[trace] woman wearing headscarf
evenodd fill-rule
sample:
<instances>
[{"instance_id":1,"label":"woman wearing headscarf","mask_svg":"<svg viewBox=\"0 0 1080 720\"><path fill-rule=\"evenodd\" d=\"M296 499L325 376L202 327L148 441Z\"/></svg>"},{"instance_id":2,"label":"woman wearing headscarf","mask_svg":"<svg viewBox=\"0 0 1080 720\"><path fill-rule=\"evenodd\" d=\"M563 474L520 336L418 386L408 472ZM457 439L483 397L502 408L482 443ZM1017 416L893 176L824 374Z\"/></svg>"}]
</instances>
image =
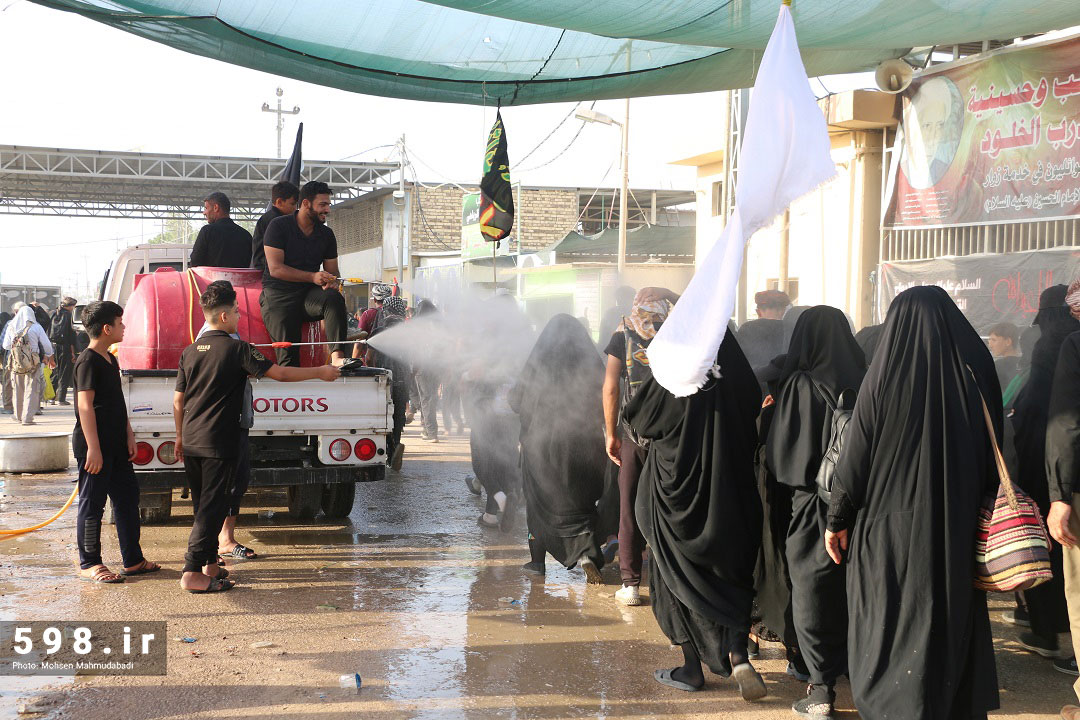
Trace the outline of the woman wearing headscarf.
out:
<instances>
[{"instance_id":1,"label":"woman wearing headscarf","mask_svg":"<svg viewBox=\"0 0 1080 720\"><path fill-rule=\"evenodd\" d=\"M691 692L703 687L702 661L716 674L735 677L744 700L756 700L767 694L764 683L749 661L747 646L754 592L753 574L761 538L762 514L753 471L753 456L757 441L755 422L762 398L751 368L729 328L719 348L716 365L705 386L690 397L676 398L650 377L636 393L623 413L633 430L650 443L641 476L636 509L637 518L650 549L650 599L657 622L673 644L681 645L685 662L680 668L657 670L653 676L662 684Z\"/></svg>"},{"instance_id":2,"label":"woman wearing headscarf","mask_svg":"<svg viewBox=\"0 0 1080 720\"><path fill-rule=\"evenodd\" d=\"M1017 467L1017 482L1037 504L1044 518L1050 511L1050 498L1046 470L1046 447L1048 412L1058 358L1066 337L1080 329L1080 321L1073 318L1066 303L1067 285L1058 285L1045 289L1040 296L1039 310L1033 323L1041 331L1032 353L1028 380L1016 395L1011 420ZM1031 631L1020 634L1019 642L1024 648L1055 661L1062 669L1075 668L1075 661L1069 661L1072 650L1065 633L1069 632L1068 612L1065 597L1061 545L1054 543L1051 548L1050 558L1053 575L1051 580L1024 592Z\"/></svg>"},{"instance_id":3,"label":"woman wearing headscarf","mask_svg":"<svg viewBox=\"0 0 1080 720\"><path fill-rule=\"evenodd\" d=\"M847 670L847 616L844 566L835 565L826 553L823 543L829 504L817 488L816 477L831 439L833 411L845 391L857 392L866 370L865 356L855 340L843 311L825 305L809 308L799 317L788 349L766 447L766 463L781 484L793 489L792 514L786 541L786 559L791 581L792 614L800 651L811 675L806 697L796 702L792 709L801 717L831 717L835 700L834 682Z\"/></svg>"},{"instance_id":4,"label":"woman wearing headscarf","mask_svg":"<svg viewBox=\"0 0 1080 720\"><path fill-rule=\"evenodd\" d=\"M13 397L14 419L24 425L34 425L34 417L40 407L40 401L43 388L43 378L41 374L41 357L47 363L52 364L54 350L45 331L35 318L34 307L23 306L5 328L0 345L9 355L17 351L13 349L16 343L25 341L33 355L34 368L20 373L16 367L10 370L10 381Z\"/></svg>"},{"instance_id":5,"label":"woman wearing headscarf","mask_svg":"<svg viewBox=\"0 0 1080 720\"><path fill-rule=\"evenodd\" d=\"M519 447L520 426L518 417L509 406L508 398L510 389L519 375L533 343L531 329L512 296L504 293L498 293L483 304L477 327L470 328L474 362L467 368L463 381L463 402L470 429L470 447L473 470L486 495L485 511L477 520L482 527L508 529L513 517L512 503L520 486Z\"/></svg>"},{"instance_id":6,"label":"woman wearing headscarf","mask_svg":"<svg viewBox=\"0 0 1080 720\"><path fill-rule=\"evenodd\" d=\"M590 583L601 583L600 568L605 564L600 548L603 537L597 533L597 504L605 489L605 476L610 462L605 453L600 395L604 374L596 347L580 322L568 314L554 316L541 334L509 396L509 405L520 416L520 465L531 558L524 568L533 574L544 574L546 552L568 568L580 565Z\"/></svg>"},{"instance_id":7,"label":"woman wearing headscarf","mask_svg":"<svg viewBox=\"0 0 1080 720\"><path fill-rule=\"evenodd\" d=\"M997 679L985 592L974 589L975 533L980 505L999 483L983 409L985 401L998 439L1002 431L1002 408L996 371L989 350L943 289L917 286L898 295L889 310L881 340L861 388L835 473L825 543L834 562L847 562L848 642L849 677L856 706L863 718L946 719L985 718L987 711L998 707Z\"/></svg>"}]
</instances>

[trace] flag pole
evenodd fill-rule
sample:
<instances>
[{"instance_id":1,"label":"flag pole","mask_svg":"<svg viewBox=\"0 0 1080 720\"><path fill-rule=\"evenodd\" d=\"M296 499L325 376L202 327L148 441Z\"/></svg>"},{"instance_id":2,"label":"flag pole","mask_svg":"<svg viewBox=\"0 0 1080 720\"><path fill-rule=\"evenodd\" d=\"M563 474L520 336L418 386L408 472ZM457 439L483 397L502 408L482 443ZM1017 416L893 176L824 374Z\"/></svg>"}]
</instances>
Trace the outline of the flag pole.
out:
<instances>
[{"instance_id":1,"label":"flag pole","mask_svg":"<svg viewBox=\"0 0 1080 720\"><path fill-rule=\"evenodd\" d=\"M497 276L496 257L498 242L492 243L493 253L493 261L492 265L493 275L493 293L497 288Z\"/></svg>"}]
</instances>

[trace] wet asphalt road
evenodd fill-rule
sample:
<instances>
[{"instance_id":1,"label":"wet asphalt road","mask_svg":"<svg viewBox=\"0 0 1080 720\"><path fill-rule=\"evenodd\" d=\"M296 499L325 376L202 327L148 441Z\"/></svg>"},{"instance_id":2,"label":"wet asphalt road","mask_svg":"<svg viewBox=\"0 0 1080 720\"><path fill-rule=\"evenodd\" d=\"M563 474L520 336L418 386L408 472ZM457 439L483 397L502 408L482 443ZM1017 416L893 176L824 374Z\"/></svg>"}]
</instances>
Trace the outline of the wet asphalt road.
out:
<instances>
[{"instance_id":1,"label":"wet asphalt road","mask_svg":"<svg viewBox=\"0 0 1080 720\"><path fill-rule=\"evenodd\" d=\"M129 719L194 718L540 718L591 717L616 718L785 718L804 688L786 674L782 647L764 643L762 660L754 662L767 681L769 697L753 705L742 701L733 682L709 675L704 692L684 693L655 684L652 670L677 664L682 658L658 630L648 607L622 608L611 597L618 585L617 568L605 568L606 586L587 586L580 570L567 571L549 558L547 579L536 581L519 571L527 556L523 518L507 533L478 527L481 501L466 491L464 479L471 474L466 438L448 438L437 444L422 443L415 423L407 429L405 467L382 483L360 485L350 520L296 523L286 515L283 498L249 496L237 538L263 555L256 561L228 564L239 586L226 594L199 596L181 592L177 584L190 523L190 504L177 498L170 524L143 527L144 554L166 568L160 573L105 587L77 580L73 509L43 531L0 543L0 619L167 620L169 637L197 637L195 644L170 641L167 677L81 677L74 680L0 678L0 718L14 717L16 697L41 696L57 701L48 717ZM1000 621L1005 599L997 598L993 614L1004 717L1054 718L1062 703L1071 700L1071 678L1054 672L1049 662L1023 652L1015 643L1016 629ZM0 476L0 525L14 528L48 517L70 494L72 472L51 475ZM119 562L113 529L106 525L104 558L116 568ZM338 677L355 672L364 679L361 692L340 689ZM845 683L841 690L838 717L857 718ZM259 641L273 642L273 648L251 649Z\"/></svg>"}]
</instances>

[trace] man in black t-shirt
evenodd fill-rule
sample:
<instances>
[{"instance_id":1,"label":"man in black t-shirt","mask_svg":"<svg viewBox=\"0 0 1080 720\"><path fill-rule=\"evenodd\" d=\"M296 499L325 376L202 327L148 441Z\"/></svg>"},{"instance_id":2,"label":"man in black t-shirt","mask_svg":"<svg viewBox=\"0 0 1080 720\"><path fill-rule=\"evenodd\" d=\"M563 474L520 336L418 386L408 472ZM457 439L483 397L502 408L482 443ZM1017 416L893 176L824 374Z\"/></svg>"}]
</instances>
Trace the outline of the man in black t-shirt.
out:
<instances>
[{"instance_id":1,"label":"man in black t-shirt","mask_svg":"<svg viewBox=\"0 0 1080 720\"><path fill-rule=\"evenodd\" d=\"M344 343L347 335L347 313L344 297L338 290L338 268L336 239L332 230L324 224L330 209L331 190L325 183L314 181L305 184L301 190L299 210L293 215L280 217L270 222L263 239L266 267L263 273L263 287L260 299L263 321L274 342L300 342L303 322L323 320L334 364L341 364L347 356L348 349ZM284 366L299 366L299 348L277 348L277 362Z\"/></svg>"},{"instance_id":2,"label":"man in black t-shirt","mask_svg":"<svg viewBox=\"0 0 1080 720\"><path fill-rule=\"evenodd\" d=\"M191 494L194 516L181 583L182 588L193 593L217 592L232 589L233 583L225 579L227 573L217 565L218 534L229 509L230 495L241 439L241 420L247 379L264 377L285 382L313 379L336 380L340 374L338 368L326 365L315 368L288 368L273 364L253 346L229 336L237 331L239 316L236 292L228 281L217 281L210 284L200 298L205 320L212 329L183 351L179 364L173 405L176 431L175 454L183 460Z\"/></svg>"},{"instance_id":3,"label":"man in black t-shirt","mask_svg":"<svg viewBox=\"0 0 1080 720\"><path fill-rule=\"evenodd\" d=\"M205 198L203 212L208 224L201 229L194 244L188 266L195 267L204 266L230 268L246 268L251 265L252 239L248 231L234 222L230 216L231 202L223 192L213 192Z\"/></svg>"},{"instance_id":4,"label":"man in black t-shirt","mask_svg":"<svg viewBox=\"0 0 1080 720\"><path fill-rule=\"evenodd\" d=\"M299 194L299 189L291 182L283 180L274 185L271 192L271 205L256 223L255 230L252 236L252 248L251 267L261 271L265 271L266 265L263 243L263 239L267 228L272 221L284 215L292 215L296 211Z\"/></svg>"},{"instance_id":5,"label":"man in black t-shirt","mask_svg":"<svg viewBox=\"0 0 1080 720\"><path fill-rule=\"evenodd\" d=\"M78 491L77 538L82 579L109 584L123 582L126 575L137 575L158 571L160 566L144 558L140 544L139 488L131 461L136 455L136 441L128 419L117 360L107 351L111 344L121 342L124 334L121 306L111 301L97 301L85 306L82 322L91 339L88 347L80 353L74 364L76 404L76 422L72 435L72 450L78 466ZM107 496L112 499L116 527L124 568L120 575L111 571L102 563L100 538L102 517Z\"/></svg>"},{"instance_id":6,"label":"man in black t-shirt","mask_svg":"<svg viewBox=\"0 0 1080 720\"><path fill-rule=\"evenodd\" d=\"M73 381L73 363L76 356L75 346L76 342L76 334L73 324L73 314L78 302L72 297L64 297L61 305L53 315L49 332L49 336L54 348L54 356L58 365L52 374L52 384L56 398L55 402L61 405L70 405L67 401L67 392Z\"/></svg>"}]
</instances>

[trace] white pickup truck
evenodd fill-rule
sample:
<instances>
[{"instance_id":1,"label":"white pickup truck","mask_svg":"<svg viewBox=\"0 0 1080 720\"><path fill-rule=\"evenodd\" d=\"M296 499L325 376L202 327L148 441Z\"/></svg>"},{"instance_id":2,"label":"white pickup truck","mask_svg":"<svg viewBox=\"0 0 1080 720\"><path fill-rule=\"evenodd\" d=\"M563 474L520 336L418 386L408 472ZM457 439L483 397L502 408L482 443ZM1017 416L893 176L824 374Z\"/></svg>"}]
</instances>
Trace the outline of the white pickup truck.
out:
<instances>
[{"instance_id":1,"label":"white pickup truck","mask_svg":"<svg viewBox=\"0 0 1080 720\"><path fill-rule=\"evenodd\" d=\"M345 367L339 380L329 383L317 380L286 384L267 379L252 380L254 424L250 432L251 488L286 487L290 513L298 519L311 519L321 510L327 517L340 518L351 513L357 482L383 480L386 470L386 438L392 427L391 372L379 368ZM246 331L265 333L260 319L245 319L245 309L257 304L259 281L253 271L201 268L189 272L185 264L190 245L157 245L128 248L115 260L102 286L101 297L125 305L126 340L118 347L124 390L138 451L134 462L141 489L141 511L144 522L162 522L170 516L174 489L187 485L183 466L175 459L175 429L172 408L178 350L189 342L189 323L197 323L197 296L192 300L193 291L212 279L230 279L241 295L241 337ZM160 369L131 369L155 366Z\"/></svg>"}]
</instances>

